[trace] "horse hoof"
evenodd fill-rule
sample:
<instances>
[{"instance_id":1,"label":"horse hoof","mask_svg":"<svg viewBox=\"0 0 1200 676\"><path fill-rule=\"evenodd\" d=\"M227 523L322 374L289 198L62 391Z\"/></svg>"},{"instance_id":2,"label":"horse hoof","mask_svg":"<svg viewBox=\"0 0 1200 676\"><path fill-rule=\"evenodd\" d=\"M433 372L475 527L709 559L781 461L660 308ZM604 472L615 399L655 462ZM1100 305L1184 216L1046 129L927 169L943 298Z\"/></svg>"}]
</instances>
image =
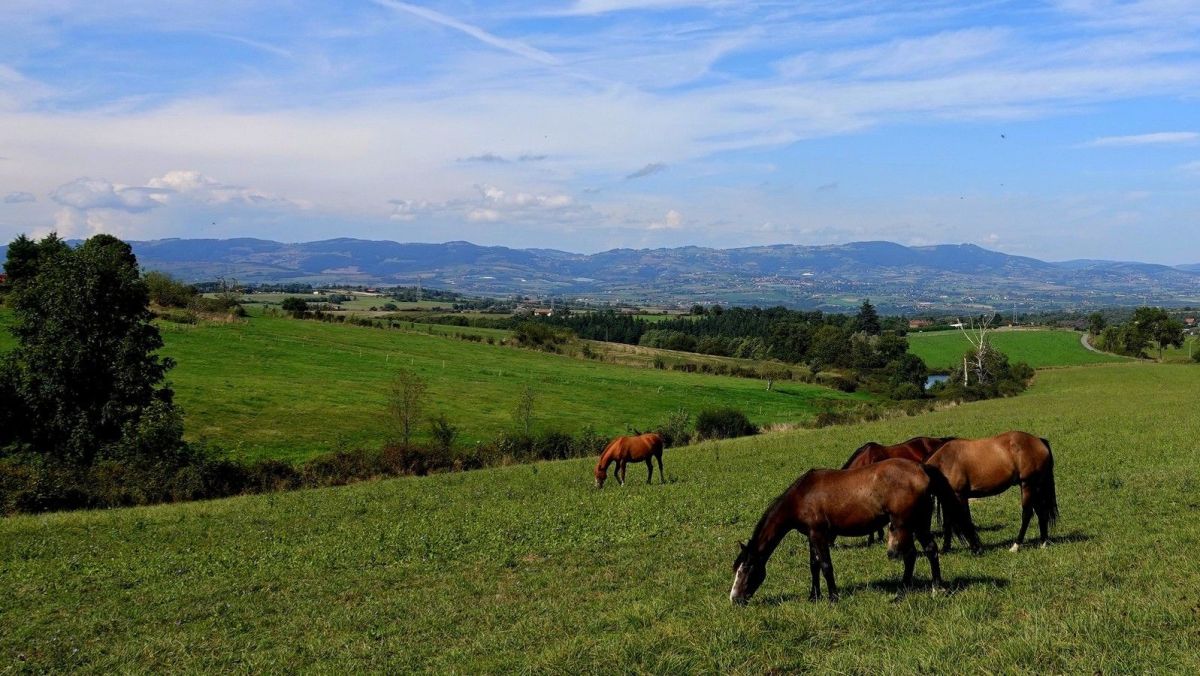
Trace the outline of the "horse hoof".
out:
<instances>
[{"instance_id":1,"label":"horse hoof","mask_svg":"<svg viewBox=\"0 0 1200 676\"><path fill-rule=\"evenodd\" d=\"M828 595L828 599L829 603L837 603L840 598L838 594L832 593Z\"/></svg>"},{"instance_id":2,"label":"horse hoof","mask_svg":"<svg viewBox=\"0 0 1200 676\"><path fill-rule=\"evenodd\" d=\"M810 594L808 598L809 603L810 602L814 602L819 601L821 597L820 594Z\"/></svg>"},{"instance_id":3,"label":"horse hoof","mask_svg":"<svg viewBox=\"0 0 1200 676\"><path fill-rule=\"evenodd\" d=\"M1021 547L1021 545L1017 543L1015 543L1010 547L1009 551L1013 553L1015 553L1019 551Z\"/></svg>"},{"instance_id":4,"label":"horse hoof","mask_svg":"<svg viewBox=\"0 0 1200 676\"><path fill-rule=\"evenodd\" d=\"M1048 547L1052 543L1048 540L1046 540L1041 543L1040 548L1044 549Z\"/></svg>"}]
</instances>

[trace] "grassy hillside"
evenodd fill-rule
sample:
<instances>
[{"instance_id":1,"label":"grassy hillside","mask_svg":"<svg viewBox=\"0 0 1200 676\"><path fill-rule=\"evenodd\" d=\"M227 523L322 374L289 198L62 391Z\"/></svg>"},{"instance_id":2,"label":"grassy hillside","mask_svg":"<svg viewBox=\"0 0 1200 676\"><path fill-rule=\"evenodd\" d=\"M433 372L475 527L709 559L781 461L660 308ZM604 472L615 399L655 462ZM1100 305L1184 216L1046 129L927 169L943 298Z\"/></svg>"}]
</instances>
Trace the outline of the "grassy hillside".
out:
<instances>
[{"instance_id":1,"label":"grassy hillside","mask_svg":"<svg viewBox=\"0 0 1200 676\"><path fill-rule=\"evenodd\" d=\"M1067 330L1013 330L1009 331L996 331L989 334L993 346L1005 353L1013 363L1023 361L1035 368L1110 363L1124 361L1121 357L1091 352L1081 345L1079 333ZM940 331L934 332L909 334L910 351L919 356L932 368L947 369L961 362L962 356L971 347L960 331Z\"/></svg>"},{"instance_id":2,"label":"grassy hillside","mask_svg":"<svg viewBox=\"0 0 1200 676\"><path fill-rule=\"evenodd\" d=\"M817 670L845 673L944 672L1194 673L1200 669L1200 567L1194 563L1200 543L1200 416L1195 416L1195 367L1134 364L1042 371L1031 391L1021 397L970 404L928 415L857 426L789 433L668 451L665 461L670 484L591 490L587 459L194 504L0 519L0 661L9 669L114 671L319 670L742 672ZM736 542L747 537L766 503L807 467L837 465L865 439L898 440L917 433L983 435L1012 428L1027 429L1053 441L1062 516L1052 548L1007 552L1019 518L1016 492L973 503L987 551L977 558L959 551L942 558L951 594L895 593L902 566L856 540L841 542L832 555L844 598L837 604L809 603L805 540L789 535L772 561L765 585L747 608L730 607L727 597ZM918 584L928 580L928 565L918 562Z\"/></svg>"},{"instance_id":3,"label":"grassy hillside","mask_svg":"<svg viewBox=\"0 0 1200 676\"><path fill-rule=\"evenodd\" d=\"M399 366L412 369L429 379L429 414L444 413L462 428L464 443L488 439L513 426L511 415L523 386L529 385L537 391L536 414L539 428L574 432L589 424L603 434L623 433L627 424L646 429L681 407L694 412L706 407L733 406L742 409L757 423L799 422L812 418L821 401L863 398L820 387L791 382L779 384L770 392L757 380L633 368L513 348L473 343L432 335L257 316L244 323L183 326L164 324L165 353L179 361L170 376L185 414L189 438L207 437L246 457L301 458L345 444L380 444L387 436L386 395L392 375Z\"/></svg>"}]
</instances>

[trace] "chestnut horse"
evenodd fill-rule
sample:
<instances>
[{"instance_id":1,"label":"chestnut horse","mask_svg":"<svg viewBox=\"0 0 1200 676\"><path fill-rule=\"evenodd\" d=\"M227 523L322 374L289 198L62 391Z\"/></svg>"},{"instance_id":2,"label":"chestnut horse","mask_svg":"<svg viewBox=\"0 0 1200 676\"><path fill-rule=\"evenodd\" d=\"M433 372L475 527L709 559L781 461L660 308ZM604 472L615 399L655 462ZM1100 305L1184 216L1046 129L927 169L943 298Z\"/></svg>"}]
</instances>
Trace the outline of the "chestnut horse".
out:
<instances>
[{"instance_id":1,"label":"chestnut horse","mask_svg":"<svg viewBox=\"0 0 1200 676\"><path fill-rule=\"evenodd\" d=\"M657 458L661 482L665 484L665 474L663 470L662 459L664 440L662 436L656 433L647 433L634 436L621 436L610 442L601 455L594 471L596 488L603 488L607 475L609 465L615 462L617 466L614 471L614 476L622 486L625 482L627 462L646 461L648 472L647 484L652 481L654 468L652 460Z\"/></svg>"},{"instance_id":2,"label":"chestnut horse","mask_svg":"<svg viewBox=\"0 0 1200 676\"><path fill-rule=\"evenodd\" d=\"M809 541L811 581L810 601L820 598L819 574L823 572L830 600L836 600L837 592L830 555L830 548L838 535L864 535L891 521L888 542L888 558L904 557L904 585L910 585L917 553L913 544L914 535L921 544L930 562L934 587L942 584L936 541L930 531L934 498L938 497L947 507L945 516L959 527L955 531L975 548L979 544L973 526L954 500L954 492L939 470L908 459L889 459L865 467L845 470L811 470L800 477L768 507L755 528L749 542L742 545L733 565L735 575L729 598L736 603L745 603L765 580L767 562L782 539L793 529L805 534Z\"/></svg>"},{"instance_id":3,"label":"chestnut horse","mask_svg":"<svg viewBox=\"0 0 1200 676\"><path fill-rule=\"evenodd\" d=\"M1036 512L1043 547L1049 543L1048 528L1058 517L1054 470L1054 461L1049 441L1024 432L1011 431L988 438L978 439L956 439L945 444L928 459L927 464L940 470L950 483L962 508L970 519L969 499L998 495L1014 485L1021 485L1022 524L1011 551L1016 552L1023 543L1031 517ZM950 548L952 524L946 524L943 550Z\"/></svg>"},{"instance_id":4,"label":"chestnut horse","mask_svg":"<svg viewBox=\"0 0 1200 676\"><path fill-rule=\"evenodd\" d=\"M928 437L915 437L901 443L885 446L873 441L863 445L854 452L842 467L842 469L849 469L861 467L891 458L905 458L920 462L924 462L945 443L953 439L953 437L936 438ZM873 544L876 539L883 541L883 528L868 535L868 545Z\"/></svg>"}]
</instances>

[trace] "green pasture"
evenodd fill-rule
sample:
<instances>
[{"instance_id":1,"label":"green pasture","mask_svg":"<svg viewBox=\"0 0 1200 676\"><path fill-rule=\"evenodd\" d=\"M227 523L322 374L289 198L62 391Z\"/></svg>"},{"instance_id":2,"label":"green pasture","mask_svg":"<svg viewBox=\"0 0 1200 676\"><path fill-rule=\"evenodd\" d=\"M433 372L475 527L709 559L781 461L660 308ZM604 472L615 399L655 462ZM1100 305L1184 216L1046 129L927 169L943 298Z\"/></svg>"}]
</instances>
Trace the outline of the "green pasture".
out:
<instances>
[{"instance_id":1,"label":"green pasture","mask_svg":"<svg viewBox=\"0 0 1200 676\"><path fill-rule=\"evenodd\" d=\"M528 385L536 392L536 428L576 432L589 424L602 434L624 433L627 425L644 429L653 426L679 407L695 412L707 407L733 406L743 410L756 423L797 423L811 419L822 402L863 398L812 385L791 382L778 384L770 391L758 380L642 369L408 331L358 327L279 317L257 316L243 322L192 326L161 323L166 353L179 362L169 376L185 414L188 438L212 440L240 457L298 459L344 446L381 444L391 433L386 413L388 388L397 368L411 368L429 380L427 415L443 413L461 429L463 443L487 440L514 426L512 413L523 388ZM481 331L456 327L434 327L432 334Z\"/></svg>"},{"instance_id":2,"label":"green pasture","mask_svg":"<svg viewBox=\"0 0 1200 676\"><path fill-rule=\"evenodd\" d=\"M667 485L642 485L642 466L630 467L630 485L593 490L588 459L366 483L347 487L156 507L0 519L0 670L19 672L355 671L457 673L758 673L808 671L846 673L1195 673L1200 670L1200 450L1193 367L1128 363L1105 368L1068 368L1040 372L1031 391L1015 398L968 404L925 415L862 425L783 433L666 451ZM1050 548L1008 552L1019 514L1017 492L973 502L986 550L980 557L957 550L941 558L949 592L931 593L927 563L918 561L916 589L899 594L900 565L858 539L843 539L832 552L842 601L809 603L806 540L793 533L778 549L760 593L745 607L732 607L727 598L737 540L747 538L766 503L811 466L835 466L865 440L895 441L917 434L981 436L1016 428L1050 438L1054 449L1061 516ZM275 332L275 340L317 340L291 325L253 322L222 336L247 352L246 331ZM629 395L634 405L653 406L644 389ZM282 354L265 353L271 365L284 362Z\"/></svg>"},{"instance_id":3,"label":"green pasture","mask_svg":"<svg viewBox=\"0 0 1200 676\"><path fill-rule=\"evenodd\" d=\"M999 330L988 333L991 344L1006 354L1012 363L1023 361L1036 368L1083 365L1126 361L1123 357L1092 352L1083 347L1080 342L1080 333L1068 330L1045 330ZM960 364L963 356L971 346L959 330L921 333L911 333L907 336L911 352L922 358L929 367L936 369L948 369Z\"/></svg>"}]
</instances>

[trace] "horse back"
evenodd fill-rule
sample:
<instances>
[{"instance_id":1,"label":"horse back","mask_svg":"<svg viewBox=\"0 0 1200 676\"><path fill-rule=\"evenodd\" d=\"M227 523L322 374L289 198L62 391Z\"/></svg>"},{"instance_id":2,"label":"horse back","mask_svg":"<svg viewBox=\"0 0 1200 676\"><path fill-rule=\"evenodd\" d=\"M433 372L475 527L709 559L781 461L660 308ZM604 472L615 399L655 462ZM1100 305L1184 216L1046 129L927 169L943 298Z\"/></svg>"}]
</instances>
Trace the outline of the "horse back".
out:
<instances>
[{"instance_id":1,"label":"horse back","mask_svg":"<svg viewBox=\"0 0 1200 676\"><path fill-rule=\"evenodd\" d=\"M955 490L983 496L1003 491L1012 485L1026 480L1044 467L1049 456L1049 450L1039 438L1024 432L1010 431L991 437L976 439L956 439L946 442L928 459L927 463L941 470Z\"/></svg>"},{"instance_id":2,"label":"horse back","mask_svg":"<svg viewBox=\"0 0 1200 676\"><path fill-rule=\"evenodd\" d=\"M907 514L925 493L929 479L918 462L906 459L889 458L869 465L843 470L814 470L807 475L804 482L793 487L797 494L796 509L800 521L812 528L829 527L835 534L852 535L866 534L890 514Z\"/></svg>"}]
</instances>

